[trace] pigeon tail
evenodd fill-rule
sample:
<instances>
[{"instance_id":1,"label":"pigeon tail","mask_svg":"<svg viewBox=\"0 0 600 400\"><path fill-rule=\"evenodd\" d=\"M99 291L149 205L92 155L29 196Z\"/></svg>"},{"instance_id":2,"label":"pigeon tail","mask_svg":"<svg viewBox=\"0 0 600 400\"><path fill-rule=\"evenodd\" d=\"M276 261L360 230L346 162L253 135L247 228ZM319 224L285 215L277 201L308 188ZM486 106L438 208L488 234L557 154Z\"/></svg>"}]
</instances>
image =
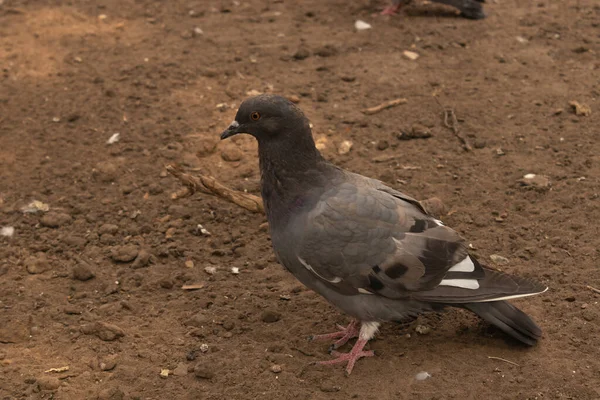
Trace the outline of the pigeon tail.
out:
<instances>
[{"instance_id":1,"label":"pigeon tail","mask_svg":"<svg viewBox=\"0 0 600 400\"><path fill-rule=\"evenodd\" d=\"M535 322L526 314L511 304L506 301L492 301L488 302L465 303L461 306L476 314L487 322L495 326L507 334L525 344L531 346L535 345L537 341L541 336L542 332Z\"/></svg>"}]
</instances>

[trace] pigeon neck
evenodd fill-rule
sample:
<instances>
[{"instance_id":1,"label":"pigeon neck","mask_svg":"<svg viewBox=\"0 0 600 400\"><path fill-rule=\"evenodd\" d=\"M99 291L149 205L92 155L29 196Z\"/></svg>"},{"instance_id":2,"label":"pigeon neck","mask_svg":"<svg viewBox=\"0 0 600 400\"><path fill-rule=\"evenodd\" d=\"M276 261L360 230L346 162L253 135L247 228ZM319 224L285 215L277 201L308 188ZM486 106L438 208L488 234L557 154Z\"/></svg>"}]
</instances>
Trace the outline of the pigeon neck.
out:
<instances>
[{"instance_id":1,"label":"pigeon neck","mask_svg":"<svg viewBox=\"0 0 600 400\"><path fill-rule=\"evenodd\" d=\"M281 219L286 217L296 207L304 205L306 196L326 179L325 172L327 163L316 148L313 140L310 138L302 142L290 143L286 141L277 142L259 143L259 158L261 174L262 195L269 220L273 218Z\"/></svg>"}]
</instances>

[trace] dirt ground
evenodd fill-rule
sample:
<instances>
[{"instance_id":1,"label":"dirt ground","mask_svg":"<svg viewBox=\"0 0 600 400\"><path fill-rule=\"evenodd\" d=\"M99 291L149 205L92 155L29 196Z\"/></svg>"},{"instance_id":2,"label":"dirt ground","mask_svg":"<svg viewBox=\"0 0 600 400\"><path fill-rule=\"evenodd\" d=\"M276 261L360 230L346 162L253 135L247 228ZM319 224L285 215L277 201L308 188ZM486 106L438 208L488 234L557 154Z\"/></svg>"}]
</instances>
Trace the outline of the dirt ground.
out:
<instances>
[{"instance_id":1,"label":"dirt ground","mask_svg":"<svg viewBox=\"0 0 600 400\"><path fill-rule=\"evenodd\" d=\"M188 0L184 1L116 0L0 0L0 228L0 399L600 399L600 294L586 286L600 288L599 248L600 134L600 5L593 0L499 0L486 3L487 20L469 21L440 6L415 2L393 17L377 15L387 0ZM341 366L309 366L312 361L328 359L327 343L308 343L309 334L329 332L349 319L302 286L275 261L263 217L204 193L172 200L181 185L164 170L168 162L214 176L230 187L258 194L260 186L255 144L248 136L221 143L217 140L243 99L256 91L294 96L314 124L314 133L326 157L345 168L377 178L420 199L439 196L449 209L441 219L466 237L481 260L503 270L540 280L551 288L546 294L515 302L541 325L545 335L536 348L524 349L464 311L422 317L408 326L386 324L370 346L379 356L359 361L351 377L345 377ZM407 98L406 104L367 116L359 110L397 98ZM473 148L469 152L443 121L444 108L455 111L458 133ZM48 205L50 211L22 212L33 199ZM412 131L432 133L427 139L398 140ZM373 29L358 32L353 28L357 18L370 23ZM339 155L340 144L347 140L354 144L348 153ZM519 182L527 174L538 175L527 186ZM421 57L412 61L402 54L408 49ZM415 380L418 372L429 372L429 380ZM114 133L120 134L118 143L106 144ZM182 290L189 284L202 284L199 290ZM571 100L583 106L576 115ZM67 366L69 371L45 372Z\"/></svg>"}]
</instances>

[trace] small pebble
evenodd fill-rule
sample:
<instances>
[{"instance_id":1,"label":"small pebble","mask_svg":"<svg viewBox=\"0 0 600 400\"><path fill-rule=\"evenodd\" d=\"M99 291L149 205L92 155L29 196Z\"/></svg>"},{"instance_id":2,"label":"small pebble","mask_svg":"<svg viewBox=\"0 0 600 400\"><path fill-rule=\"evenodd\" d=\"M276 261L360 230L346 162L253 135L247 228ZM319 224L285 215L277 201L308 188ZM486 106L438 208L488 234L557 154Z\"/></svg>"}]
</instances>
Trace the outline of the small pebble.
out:
<instances>
[{"instance_id":1,"label":"small pebble","mask_svg":"<svg viewBox=\"0 0 600 400\"><path fill-rule=\"evenodd\" d=\"M126 245L122 246L115 246L111 251L111 257L114 261L119 262L129 262L134 260L138 256L139 252L137 246L133 245Z\"/></svg>"},{"instance_id":2,"label":"small pebble","mask_svg":"<svg viewBox=\"0 0 600 400\"><path fill-rule=\"evenodd\" d=\"M270 371L277 374L278 373L282 372L282 368L281 365L275 364L270 367Z\"/></svg>"},{"instance_id":3,"label":"small pebble","mask_svg":"<svg viewBox=\"0 0 600 400\"><path fill-rule=\"evenodd\" d=\"M432 377L432 375L427 372L423 371L421 372L420 372L415 375L415 379L418 381L422 381Z\"/></svg>"},{"instance_id":4,"label":"small pebble","mask_svg":"<svg viewBox=\"0 0 600 400\"><path fill-rule=\"evenodd\" d=\"M490 259L495 263L501 265L505 265L509 263L510 262L507 258L497 254L492 254L491 256L490 254Z\"/></svg>"},{"instance_id":5,"label":"small pebble","mask_svg":"<svg viewBox=\"0 0 600 400\"><path fill-rule=\"evenodd\" d=\"M430 333L431 332L431 328L429 326L423 325L417 325L415 329L416 332L421 335L426 335Z\"/></svg>"},{"instance_id":6,"label":"small pebble","mask_svg":"<svg viewBox=\"0 0 600 400\"><path fill-rule=\"evenodd\" d=\"M63 213L48 212L41 218L40 223L43 226L51 228L57 228L64 225L71 223L72 219L70 215Z\"/></svg>"},{"instance_id":7,"label":"small pebble","mask_svg":"<svg viewBox=\"0 0 600 400\"><path fill-rule=\"evenodd\" d=\"M207 274L212 275L213 275L217 272L217 268L213 266L208 266L204 268L204 270Z\"/></svg>"}]
</instances>

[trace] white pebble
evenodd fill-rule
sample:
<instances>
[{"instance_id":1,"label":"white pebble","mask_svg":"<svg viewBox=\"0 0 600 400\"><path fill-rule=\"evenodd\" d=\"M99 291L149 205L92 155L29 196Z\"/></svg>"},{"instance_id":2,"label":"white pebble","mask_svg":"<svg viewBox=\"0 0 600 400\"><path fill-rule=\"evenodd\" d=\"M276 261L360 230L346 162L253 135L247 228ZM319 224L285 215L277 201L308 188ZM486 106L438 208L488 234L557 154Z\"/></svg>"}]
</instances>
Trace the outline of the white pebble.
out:
<instances>
[{"instance_id":1,"label":"white pebble","mask_svg":"<svg viewBox=\"0 0 600 400\"><path fill-rule=\"evenodd\" d=\"M120 137L120 133L114 133L107 141L106 143L109 144L113 144L119 141Z\"/></svg>"},{"instance_id":2,"label":"white pebble","mask_svg":"<svg viewBox=\"0 0 600 400\"><path fill-rule=\"evenodd\" d=\"M420 372L415 375L415 379L418 381L422 381L432 377L432 375L425 371L421 371L423 372Z\"/></svg>"},{"instance_id":3,"label":"white pebble","mask_svg":"<svg viewBox=\"0 0 600 400\"><path fill-rule=\"evenodd\" d=\"M355 29L359 31L370 29L373 27L368 23L364 21L360 20L357 20L355 23Z\"/></svg>"},{"instance_id":4,"label":"white pebble","mask_svg":"<svg viewBox=\"0 0 600 400\"><path fill-rule=\"evenodd\" d=\"M403 51L403 55L407 58L414 61L415 60L419 58L419 54L418 53L406 50L407 51Z\"/></svg>"},{"instance_id":5,"label":"white pebble","mask_svg":"<svg viewBox=\"0 0 600 400\"><path fill-rule=\"evenodd\" d=\"M209 267L205 267L204 270L207 274L212 275L216 273L217 269L216 267L212 266L207 266Z\"/></svg>"},{"instance_id":6,"label":"white pebble","mask_svg":"<svg viewBox=\"0 0 600 400\"><path fill-rule=\"evenodd\" d=\"M0 236L8 237L12 237L14 234L15 229L11 226L4 226L6 227L2 227L0 231Z\"/></svg>"},{"instance_id":7,"label":"white pebble","mask_svg":"<svg viewBox=\"0 0 600 400\"><path fill-rule=\"evenodd\" d=\"M209 236L212 234L200 224L197 224L197 229L202 235Z\"/></svg>"},{"instance_id":8,"label":"white pebble","mask_svg":"<svg viewBox=\"0 0 600 400\"><path fill-rule=\"evenodd\" d=\"M525 175L524 174L524 179L534 179L536 176L536 174L530 173Z\"/></svg>"},{"instance_id":9,"label":"white pebble","mask_svg":"<svg viewBox=\"0 0 600 400\"><path fill-rule=\"evenodd\" d=\"M200 345L200 350L202 353L206 353L209 349L209 348L208 344L204 343Z\"/></svg>"},{"instance_id":10,"label":"white pebble","mask_svg":"<svg viewBox=\"0 0 600 400\"><path fill-rule=\"evenodd\" d=\"M235 275L239 274L239 268L237 267L231 267L231 273L233 274L237 274Z\"/></svg>"}]
</instances>

